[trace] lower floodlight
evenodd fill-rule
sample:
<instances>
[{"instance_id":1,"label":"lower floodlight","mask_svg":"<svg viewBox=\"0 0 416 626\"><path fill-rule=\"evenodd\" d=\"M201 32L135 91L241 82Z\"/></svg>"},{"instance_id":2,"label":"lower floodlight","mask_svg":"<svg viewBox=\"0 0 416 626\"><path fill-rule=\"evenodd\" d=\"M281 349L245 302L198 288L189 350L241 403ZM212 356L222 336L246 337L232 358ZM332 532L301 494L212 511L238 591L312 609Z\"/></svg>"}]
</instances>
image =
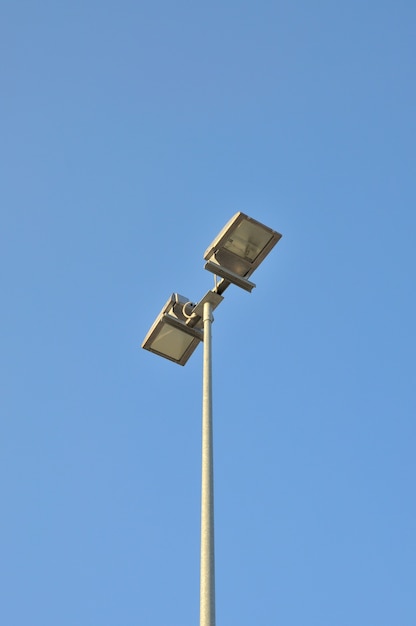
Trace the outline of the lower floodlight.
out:
<instances>
[{"instance_id":1,"label":"lower floodlight","mask_svg":"<svg viewBox=\"0 0 416 626\"><path fill-rule=\"evenodd\" d=\"M185 364L196 348L203 339L203 331L190 325L191 311L195 305L186 298L178 294L173 294L165 305L146 336L142 344L143 348L165 358L181 365Z\"/></svg>"},{"instance_id":2,"label":"lower floodlight","mask_svg":"<svg viewBox=\"0 0 416 626\"><path fill-rule=\"evenodd\" d=\"M225 280L235 284L249 291L254 287L253 283L239 282L235 277L249 278L280 239L283 235L241 212L237 212L229 221L205 252L204 258L207 262L205 268L224 278Z\"/></svg>"}]
</instances>

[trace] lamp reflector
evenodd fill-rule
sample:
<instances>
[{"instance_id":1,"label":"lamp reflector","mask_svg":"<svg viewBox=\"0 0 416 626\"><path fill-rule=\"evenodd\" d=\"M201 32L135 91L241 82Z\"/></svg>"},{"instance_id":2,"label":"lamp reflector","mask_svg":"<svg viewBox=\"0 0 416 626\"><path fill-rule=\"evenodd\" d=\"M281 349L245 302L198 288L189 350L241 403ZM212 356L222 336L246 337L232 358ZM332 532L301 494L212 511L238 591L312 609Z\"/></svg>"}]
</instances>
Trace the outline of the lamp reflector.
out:
<instances>
[{"instance_id":1,"label":"lamp reflector","mask_svg":"<svg viewBox=\"0 0 416 626\"><path fill-rule=\"evenodd\" d=\"M263 227L249 222L245 220L241 222L231 234L228 239L224 244L225 249L246 260L253 263L260 253L267 245L271 240L273 236L270 232Z\"/></svg>"}]
</instances>

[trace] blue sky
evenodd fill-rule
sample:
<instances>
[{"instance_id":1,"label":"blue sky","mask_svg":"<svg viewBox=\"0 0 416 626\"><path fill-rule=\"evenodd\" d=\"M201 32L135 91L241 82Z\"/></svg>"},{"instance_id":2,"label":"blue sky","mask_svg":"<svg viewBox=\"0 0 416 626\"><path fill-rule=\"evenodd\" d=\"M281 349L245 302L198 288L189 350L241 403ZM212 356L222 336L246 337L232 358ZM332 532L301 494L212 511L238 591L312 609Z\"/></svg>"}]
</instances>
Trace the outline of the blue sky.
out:
<instances>
[{"instance_id":1,"label":"blue sky","mask_svg":"<svg viewBox=\"0 0 416 626\"><path fill-rule=\"evenodd\" d=\"M250 294L230 286L213 324L217 624L307 626L412 626L416 623L415 576L415 278L415 4L409 1L293 2L227 1L220 3L103 1L4 2L0 6L1 65L0 242L2 301L0 312L0 461L1 465L0 622L6 626L182 626L199 623L199 563L201 347L183 368L140 349L143 337L172 291L198 301L213 284L212 275L203 270L203 252L231 215L241 210L284 234L282 239L252 278L258 287Z\"/></svg>"}]
</instances>

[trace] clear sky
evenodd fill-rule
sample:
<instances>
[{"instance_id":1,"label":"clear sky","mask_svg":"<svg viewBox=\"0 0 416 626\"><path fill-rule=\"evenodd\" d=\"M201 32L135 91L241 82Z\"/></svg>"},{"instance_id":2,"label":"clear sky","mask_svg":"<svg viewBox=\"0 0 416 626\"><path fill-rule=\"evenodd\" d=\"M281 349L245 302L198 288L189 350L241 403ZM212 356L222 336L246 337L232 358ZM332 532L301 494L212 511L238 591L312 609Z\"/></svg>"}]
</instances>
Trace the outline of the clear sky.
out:
<instances>
[{"instance_id":1,"label":"clear sky","mask_svg":"<svg viewBox=\"0 0 416 626\"><path fill-rule=\"evenodd\" d=\"M0 494L0 624L10 626L195 626L199 619L199 543L202 350L200 346L184 368L142 350L139 344L172 291L196 301L213 285L212 275L203 270L205 248L234 213L241 210L284 234L282 239L251 279L258 284L252 295L230 286L213 324L217 626L412 626L416 625L415 366L416 335L415 258L416 204L415 180L415 2L408 0L232 1L215 2L102 0L2 1L0 8L0 216Z\"/></svg>"}]
</instances>

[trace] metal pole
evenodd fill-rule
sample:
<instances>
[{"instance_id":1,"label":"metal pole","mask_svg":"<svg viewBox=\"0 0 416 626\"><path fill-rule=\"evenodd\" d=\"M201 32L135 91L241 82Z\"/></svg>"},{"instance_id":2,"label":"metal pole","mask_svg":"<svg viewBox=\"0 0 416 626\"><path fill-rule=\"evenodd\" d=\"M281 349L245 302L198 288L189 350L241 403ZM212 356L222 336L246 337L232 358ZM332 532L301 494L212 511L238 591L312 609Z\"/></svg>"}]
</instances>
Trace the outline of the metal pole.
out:
<instances>
[{"instance_id":1,"label":"metal pole","mask_svg":"<svg viewBox=\"0 0 416 626\"><path fill-rule=\"evenodd\" d=\"M203 395L202 418L202 478L201 501L201 547L200 592L200 626L215 626L215 573L214 550L214 504L213 481L213 446L212 423L212 359L211 344L212 304L205 301L203 309L204 339L203 344Z\"/></svg>"}]
</instances>

